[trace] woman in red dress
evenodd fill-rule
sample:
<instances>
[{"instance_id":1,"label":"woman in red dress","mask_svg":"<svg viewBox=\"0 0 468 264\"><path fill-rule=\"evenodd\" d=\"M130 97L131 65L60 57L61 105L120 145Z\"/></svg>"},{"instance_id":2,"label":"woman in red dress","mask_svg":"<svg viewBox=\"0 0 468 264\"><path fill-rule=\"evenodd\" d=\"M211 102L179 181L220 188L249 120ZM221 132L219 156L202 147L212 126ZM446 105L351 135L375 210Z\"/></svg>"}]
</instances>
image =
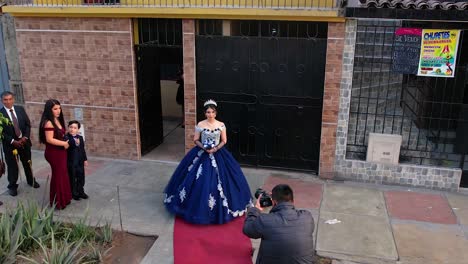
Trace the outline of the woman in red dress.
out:
<instances>
[{"instance_id":1,"label":"woman in red dress","mask_svg":"<svg viewBox=\"0 0 468 264\"><path fill-rule=\"evenodd\" d=\"M46 145L44 156L50 165L52 170L52 175L50 185L50 205L55 207L60 210L65 208L70 202L72 198L70 184L67 167L67 152L66 150L69 146L68 142L64 140L65 131L65 124L63 114L61 110L60 102L54 99L51 99L46 102L40 123L39 130L39 138L40 142Z\"/></svg>"}]
</instances>

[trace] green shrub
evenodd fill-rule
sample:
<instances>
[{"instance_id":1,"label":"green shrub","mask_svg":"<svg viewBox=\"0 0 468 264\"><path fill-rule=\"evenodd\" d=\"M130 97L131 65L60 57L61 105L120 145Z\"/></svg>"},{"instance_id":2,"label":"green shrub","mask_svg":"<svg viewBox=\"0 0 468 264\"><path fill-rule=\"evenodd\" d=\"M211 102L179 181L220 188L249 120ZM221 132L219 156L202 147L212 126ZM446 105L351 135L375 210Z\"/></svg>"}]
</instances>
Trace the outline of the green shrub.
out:
<instances>
[{"instance_id":1,"label":"green shrub","mask_svg":"<svg viewBox=\"0 0 468 264\"><path fill-rule=\"evenodd\" d=\"M22 222L23 226L22 230L23 242L19 248L21 251L25 251L29 250L35 246L35 239L47 242L51 240L51 234L57 230L58 224L53 222L53 216L54 208L46 208L40 209L38 203L29 201L25 207L20 201L15 211L16 213L14 219L18 222Z\"/></svg>"},{"instance_id":2,"label":"green shrub","mask_svg":"<svg viewBox=\"0 0 468 264\"><path fill-rule=\"evenodd\" d=\"M95 228L91 227L86 224L86 217L82 219L81 219L70 227L69 236L67 240L69 241L73 241L82 240L86 242L89 242L94 241L96 236L96 232Z\"/></svg>"},{"instance_id":3,"label":"green shrub","mask_svg":"<svg viewBox=\"0 0 468 264\"><path fill-rule=\"evenodd\" d=\"M101 247L95 243L102 245L111 243L113 234L111 226L108 222L102 227L94 227L88 226L89 223L87 214L75 224L64 224L53 221L54 208L41 208L36 201L28 201L26 205L20 202L14 209L8 209L6 213L0 215L0 264L11 264L16 263L17 256L31 263L39 263L36 259L26 256L39 248L37 257L42 257L41 264L48 264L87 263L100 263L106 252L101 252ZM87 256L85 260L83 253Z\"/></svg>"},{"instance_id":4,"label":"green shrub","mask_svg":"<svg viewBox=\"0 0 468 264\"><path fill-rule=\"evenodd\" d=\"M95 247L91 244L89 244L87 249L86 250L86 255L82 260L82 264L94 264L103 263L104 261L104 257L110 248L103 252L97 247Z\"/></svg>"},{"instance_id":5,"label":"green shrub","mask_svg":"<svg viewBox=\"0 0 468 264\"><path fill-rule=\"evenodd\" d=\"M53 232L51 232L51 244L49 249L46 244L40 239L34 239L41 249L42 253L42 260L40 261L24 256L18 256L21 258L31 263L38 264L69 264L80 263L84 256L78 251L83 243L83 240L68 242L67 240L63 240L57 243Z\"/></svg>"},{"instance_id":6,"label":"green shrub","mask_svg":"<svg viewBox=\"0 0 468 264\"><path fill-rule=\"evenodd\" d=\"M113 231L109 222L106 222L106 223L104 226L100 227L97 233L96 240L98 242L100 242L104 244L108 244L112 242L113 236Z\"/></svg>"},{"instance_id":7,"label":"green shrub","mask_svg":"<svg viewBox=\"0 0 468 264\"><path fill-rule=\"evenodd\" d=\"M28 202L27 207L21 202L19 202L16 208L6 211L0 219L0 263L6 263L15 260L15 256L18 251L29 251L35 246L34 239L40 239L44 241L50 240L50 233L56 229L56 225L53 221L53 209L48 208L40 209L36 202Z\"/></svg>"},{"instance_id":8,"label":"green shrub","mask_svg":"<svg viewBox=\"0 0 468 264\"><path fill-rule=\"evenodd\" d=\"M6 213L0 216L0 263L11 264L16 263L16 253L22 242L22 238L21 231L23 227L22 221L14 225L12 218Z\"/></svg>"}]
</instances>

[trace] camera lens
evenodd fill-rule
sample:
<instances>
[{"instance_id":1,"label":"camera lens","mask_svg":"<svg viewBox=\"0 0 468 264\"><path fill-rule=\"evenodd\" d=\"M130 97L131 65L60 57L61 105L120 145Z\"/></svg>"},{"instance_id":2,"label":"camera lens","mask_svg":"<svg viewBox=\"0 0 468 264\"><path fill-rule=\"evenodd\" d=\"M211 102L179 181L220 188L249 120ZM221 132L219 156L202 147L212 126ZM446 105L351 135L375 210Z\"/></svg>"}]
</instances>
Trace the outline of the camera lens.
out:
<instances>
[{"instance_id":1,"label":"camera lens","mask_svg":"<svg viewBox=\"0 0 468 264\"><path fill-rule=\"evenodd\" d=\"M264 190L260 188L258 188L255 192L254 196L255 196L256 199L258 199L259 195L264 193Z\"/></svg>"}]
</instances>

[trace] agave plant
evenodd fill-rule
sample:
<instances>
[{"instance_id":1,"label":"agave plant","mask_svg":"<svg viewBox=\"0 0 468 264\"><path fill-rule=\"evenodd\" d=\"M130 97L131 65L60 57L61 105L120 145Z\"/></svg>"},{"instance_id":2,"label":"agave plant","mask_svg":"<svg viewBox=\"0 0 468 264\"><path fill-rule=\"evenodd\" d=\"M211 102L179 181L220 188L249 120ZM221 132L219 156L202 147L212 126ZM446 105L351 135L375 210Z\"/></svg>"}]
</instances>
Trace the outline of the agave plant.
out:
<instances>
[{"instance_id":1,"label":"agave plant","mask_svg":"<svg viewBox=\"0 0 468 264\"><path fill-rule=\"evenodd\" d=\"M106 222L103 226L99 228L99 232L97 233L96 240L97 241L102 243L107 244L111 243L113 238L113 231L110 223L108 222Z\"/></svg>"},{"instance_id":2,"label":"agave plant","mask_svg":"<svg viewBox=\"0 0 468 264\"><path fill-rule=\"evenodd\" d=\"M108 252L111 248L109 248L103 251L98 247L93 246L93 244L89 244L89 248L88 246L86 256L82 259L82 263L80 264L95 264L102 263L104 262L104 258Z\"/></svg>"},{"instance_id":3,"label":"agave plant","mask_svg":"<svg viewBox=\"0 0 468 264\"><path fill-rule=\"evenodd\" d=\"M19 202L17 207L9 210L0 217L0 263L14 263L16 258L17 251L28 252L36 246L35 240L40 240L46 242L50 241L52 234L57 228L58 224L53 222L53 208L45 208L41 210L36 202L28 202L27 207L21 202Z\"/></svg>"},{"instance_id":4,"label":"agave plant","mask_svg":"<svg viewBox=\"0 0 468 264\"><path fill-rule=\"evenodd\" d=\"M86 212L84 216L77 221L79 222L74 223L70 228L67 240L72 241L83 240L86 242L94 241L96 237L96 231L89 223L88 218L88 213Z\"/></svg>"},{"instance_id":5,"label":"agave plant","mask_svg":"<svg viewBox=\"0 0 468 264\"><path fill-rule=\"evenodd\" d=\"M54 232L52 230L51 235L51 244L49 249L46 244L40 239L34 239L39 246L42 252L42 260L38 261L34 259L24 256L20 255L19 258L34 264L69 264L80 263L84 257L84 255L80 254L79 250L84 240L69 242L66 240L64 240L57 242L54 236Z\"/></svg>"},{"instance_id":6,"label":"agave plant","mask_svg":"<svg viewBox=\"0 0 468 264\"><path fill-rule=\"evenodd\" d=\"M20 221L19 218L22 217L23 227L22 232L23 238L23 242L19 250L25 251L31 249L35 244L35 239L47 242L51 239L51 234L57 230L58 224L53 222L53 208L44 208L41 210L37 202L28 202L28 206L24 206L21 202L17 205L16 215L20 216L17 221Z\"/></svg>"},{"instance_id":7,"label":"agave plant","mask_svg":"<svg viewBox=\"0 0 468 264\"><path fill-rule=\"evenodd\" d=\"M21 221L14 224L12 219L7 213L3 213L0 218L0 263L11 264L16 263L16 253L22 242L22 237L21 232L23 227L23 223Z\"/></svg>"}]
</instances>

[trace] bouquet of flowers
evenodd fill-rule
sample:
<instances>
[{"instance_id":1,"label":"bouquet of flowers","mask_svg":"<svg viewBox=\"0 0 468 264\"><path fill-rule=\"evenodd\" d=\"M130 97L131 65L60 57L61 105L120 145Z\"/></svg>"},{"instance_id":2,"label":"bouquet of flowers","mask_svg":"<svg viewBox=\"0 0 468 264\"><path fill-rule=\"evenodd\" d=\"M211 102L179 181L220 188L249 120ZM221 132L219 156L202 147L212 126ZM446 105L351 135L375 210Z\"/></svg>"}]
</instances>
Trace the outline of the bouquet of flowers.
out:
<instances>
[{"instance_id":1,"label":"bouquet of flowers","mask_svg":"<svg viewBox=\"0 0 468 264\"><path fill-rule=\"evenodd\" d=\"M210 139L209 137L205 139L202 144L204 145L202 146L206 149L210 149L215 147L215 142L211 137Z\"/></svg>"}]
</instances>

